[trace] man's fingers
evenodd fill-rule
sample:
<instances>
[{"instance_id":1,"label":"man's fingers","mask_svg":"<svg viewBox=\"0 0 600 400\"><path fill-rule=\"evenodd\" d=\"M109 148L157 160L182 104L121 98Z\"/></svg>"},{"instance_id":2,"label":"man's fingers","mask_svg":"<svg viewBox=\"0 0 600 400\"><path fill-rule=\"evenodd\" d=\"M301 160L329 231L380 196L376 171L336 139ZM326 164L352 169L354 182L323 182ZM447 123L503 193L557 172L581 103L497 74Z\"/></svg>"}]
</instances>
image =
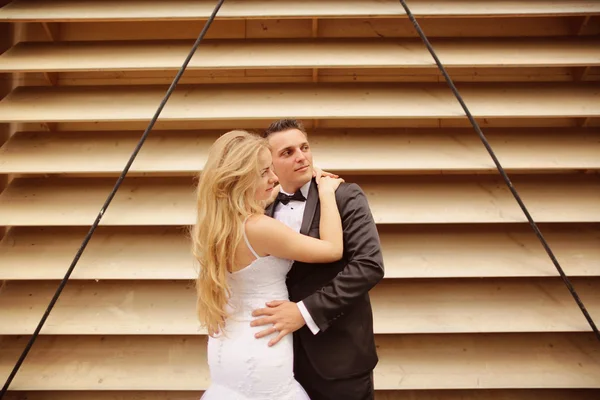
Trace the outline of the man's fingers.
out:
<instances>
[{"instance_id":1,"label":"man's fingers","mask_svg":"<svg viewBox=\"0 0 600 400\"><path fill-rule=\"evenodd\" d=\"M267 316L273 315L274 311L272 309L268 308L260 308L262 309L257 309L252 312L252 316L256 317L260 316L269 315Z\"/></svg>"},{"instance_id":2,"label":"man's fingers","mask_svg":"<svg viewBox=\"0 0 600 400\"><path fill-rule=\"evenodd\" d=\"M250 325L250 326L254 327L258 326L262 326L270 324L273 324L275 321L276 320L272 317L264 317L252 321Z\"/></svg>"},{"instance_id":3,"label":"man's fingers","mask_svg":"<svg viewBox=\"0 0 600 400\"><path fill-rule=\"evenodd\" d=\"M255 335L256 338L261 338L283 330L283 328L282 324L274 324L273 326L267 329L261 331L256 334Z\"/></svg>"},{"instance_id":4,"label":"man's fingers","mask_svg":"<svg viewBox=\"0 0 600 400\"><path fill-rule=\"evenodd\" d=\"M276 344L284 337L288 334L288 331L286 330L282 330L277 336L276 338L270 340L268 344L269 347L273 346Z\"/></svg>"},{"instance_id":5,"label":"man's fingers","mask_svg":"<svg viewBox=\"0 0 600 400\"><path fill-rule=\"evenodd\" d=\"M269 307L276 307L286 302L287 301L281 300L275 300L267 303L265 304Z\"/></svg>"},{"instance_id":6,"label":"man's fingers","mask_svg":"<svg viewBox=\"0 0 600 400\"><path fill-rule=\"evenodd\" d=\"M271 327L267 329L266 329L255 334L255 338L261 338L272 334L276 332L277 332L275 328L276 327Z\"/></svg>"}]
</instances>

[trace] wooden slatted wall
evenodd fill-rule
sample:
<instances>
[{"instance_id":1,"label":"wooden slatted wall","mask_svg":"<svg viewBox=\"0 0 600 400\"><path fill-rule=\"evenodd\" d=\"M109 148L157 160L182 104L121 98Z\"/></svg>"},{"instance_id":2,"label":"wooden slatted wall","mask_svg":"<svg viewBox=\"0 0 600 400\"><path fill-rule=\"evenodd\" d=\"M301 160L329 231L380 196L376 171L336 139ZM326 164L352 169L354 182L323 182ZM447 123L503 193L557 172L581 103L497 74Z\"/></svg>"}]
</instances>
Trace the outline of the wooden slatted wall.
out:
<instances>
[{"instance_id":1,"label":"wooden slatted wall","mask_svg":"<svg viewBox=\"0 0 600 400\"><path fill-rule=\"evenodd\" d=\"M0 52L3 53L10 49L14 41L13 37L11 24L7 23L0 23ZM13 78L12 73L0 73L0 95L2 98L11 92L13 83ZM11 124L0 124L0 146L4 145L9 138L11 130ZM9 174L0 174L0 194L6 187L9 180ZM7 231L7 226L0 226L0 244ZM5 284L5 278L0 276L0 294L1 294ZM9 1L0 1L0 6L6 5Z\"/></svg>"},{"instance_id":2,"label":"wooden slatted wall","mask_svg":"<svg viewBox=\"0 0 600 400\"><path fill-rule=\"evenodd\" d=\"M233 0L227 1L86 251L13 387L12 399L196 400L209 383L205 357L205 336L195 320L193 280L195 272L182 227L193 222L193 173L202 168L209 144L228 128L262 129L273 119L291 116L302 118L308 127L317 164L363 186L381 232L387 278L372 293L380 361L375 375L378 400L567 400L600 399L600 346L541 246L397 1L353 0ZM214 1L15 0L0 10L3 44L10 48L0 56L3 91L0 109L0 173L7 184L0 195L0 226L10 229L0 243L0 280L8 281L0 295L0 379L3 383L157 105L212 8ZM600 317L600 1L412 0L408 1L560 261L597 323Z\"/></svg>"}]
</instances>

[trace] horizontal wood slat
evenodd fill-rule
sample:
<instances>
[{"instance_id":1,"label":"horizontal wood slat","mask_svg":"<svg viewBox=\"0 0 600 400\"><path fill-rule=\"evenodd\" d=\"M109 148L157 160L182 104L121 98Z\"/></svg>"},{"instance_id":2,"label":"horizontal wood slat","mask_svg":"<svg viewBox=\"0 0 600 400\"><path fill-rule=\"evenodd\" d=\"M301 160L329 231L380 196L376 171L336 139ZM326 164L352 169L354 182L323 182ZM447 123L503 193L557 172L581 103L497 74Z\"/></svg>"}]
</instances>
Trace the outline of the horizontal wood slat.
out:
<instances>
[{"instance_id":1,"label":"horizontal wood slat","mask_svg":"<svg viewBox=\"0 0 600 400\"><path fill-rule=\"evenodd\" d=\"M280 84L250 85L213 86L209 85L179 86L170 98L160 116L160 121L179 121L235 119L246 120L295 116L299 118L351 118L356 119L399 118L442 118L465 119L464 112L446 84L291 84L284 86ZM145 86L141 87L19 87L0 102L0 122L146 121L152 117L166 92L166 87ZM542 118L579 117L600 117L600 86L592 84L465 84L459 84L460 93L474 117L485 118L529 117Z\"/></svg>"},{"instance_id":2,"label":"horizontal wood slat","mask_svg":"<svg viewBox=\"0 0 600 400\"><path fill-rule=\"evenodd\" d=\"M172 0L166 3L156 0L147 0L127 2L112 0L99 0L83 2L74 0L57 0L49 2L37 0L18 0L0 10L0 21L84 21L99 20L103 21L120 20L187 20L208 17L217 1ZM404 11L398 2L391 0L346 1L326 0L301 0L279 1L255 0L246 1L232 0L225 3L219 14L219 18L254 18L343 17L386 16L391 17L404 16ZM497 0L488 1L438 0L422 0L411 3L411 10L415 15L424 17L445 16L559 15L600 14L600 7L595 0L546 1L532 0L513 1Z\"/></svg>"},{"instance_id":3,"label":"horizontal wood slat","mask_svg":"<svg viewBox=\"0 0 600 400\"><path fill-rule=\"evenodd\" d=\"M313 84L313 70L321 84L333 84L356 83L360 84L388 82L393 84L414 83L429 84L444 82L443 76L438 69L405 67L397 68L348 68L327 69L289 68L207 70L187 70L179 83L183 86L188 85L225 84L229 85L244 84L270 84L274 83L289 84L300 83ZM529 84L539 83L543 84L578 81L579 71L587 67L534 67L512 68L494 67L456 68L450 67L446 69L455 83L461 84L509 82L521 82ZM90 86L111 87L127 85L156 85L171 84L176 72L172 70L146 71L102 71L98 72L86 71L54 73L58 86ZM36 72L22 75L28 86L47 86L47 73ZM586 75L585 82L599 82L600 78L590 73Z\"/></svg>"},{"instance_id":4,"label":"horizontal wood slat","mask_svg":"<svg viewBox=\"0 0 600 400\"><path fill-rule=\"evenodd\" d=\"M313 70L320 85L346 85L350 83L361 85L373 84L380 85L383 81L393 85L418 84L429 86L444 82L443 76L438 69L405 67L401 68L338 68L330 69L288 68L205 70L188 70L178 84L182 86L205 85L270 85L277 83L292 86L302 84L313 85ZM527 85L572 84L576 86L585 81L593 85L600 83L600 76L592 66L584 79L580 79L581 71L590 67L540 67L506 68L499 67L451 68L446 69L455 83L461 85L496 85L500 82L522 83ZM172 83L176 71L170 70L159 71L78 71L74 72L21 74L23 84L29 86L48 86L47 75L53 76L54 82L61 87L88 87L93 86L106 89L129 85L135 88L144 85L162 86ZM535 121L539 127L552 123L556 126L557 117L548 121ZM491 124L499 121L479 118L480 123ZM522 126L518 120L509 125L505 123L503 126ZM396 128L407 120L397 120ZM207 129L211 126L200 126L199 129ZM354 125L337 125L346 128ZM245 125L253 121L244 121ZM444 120L454 122L458 120ZM440 124L431 126L444 126Z\"/></svg>"},{"instance_id":5,"label":"horizontal wood slat","mask_svg":"<svg viewBox=\"0 0 600 400\"><path fill-rule=\"evenodd\" d=\"M493 177L416 177L386 178L379 182L373 177L347 180L360 183L369 201L376 222L382 224L411 223L490 223L525 222L525 217L503 181ZM15 179L0 196L0 226L86 226L91 224L114 185L115 179L104 178L92 180L75 178L33 179ZM194 188L191 178L129 178L124 182L104 216L101 225L186 225L194 223ZM516 176L512 180L536 222L600 222L600 180L598 176L580 177L574 176L541 178Z\"/></svg>"},{"instance_id":6,"label":"horizontal wood slat","mask_svg":"<svg viewBox=\"0 0 600 400\"><path fill-rule=\"evenodd\" d=\"M549 37L572 36L578 32L582 16L550 16L542 18L534 16L513 16L496 19L497 23L490 23L490 18L456 17L419 18L419 24L430 38L446 38L533 37ZM153 20L152 21L84 22L66 22L60 24L59 37L60 41L103 41L196 39L202 26L197 21ZM217 18L207 33L206 39L241 39L314 38L312 19L223 19ZM357 38L366 37L376 39L402 37L419 38L413 26L408 18L394 18L361 17L357 18L328 18L318 19L318 38ZM48 41L48 36L41 24L31 24L28 30L30 41ZM600 33L600 25L588 24L585 34L592 35Z\"/></svg>"},{"instance_id":7,"label":"horizontal wood slat","mask_svg":"<svg viewBox=\"0 0 600 400\"><path fill-rule=\"evenodd\" d=\"M471 129L372 129L322 130L309 133L315 161L319 167L341 173L367 173L378 172L410 173L424 171L436 173L442 171L496 172L496 167L475 131ZM24 132L15 134L0 150L0 173L30 174L43 173L121 173L142 132L111 131L105 132ZM486 129L485 134L503 167L509 170L542 171L581 170L600 169L600 129L576 129ZM130 172L143 172L196 173L204 167L209 147L224 131L152 131L131 168Z\"/></svg>"},{"instance_id":8,"label":"horizontal wood slat","mask_svg":"<svg viewBox=\"0 0 600 400\"><path fill-rule=\"evenodd\" d=\"M321 129L334 129L339 130L350 129L419 129L423 128L432 129L473 129L468 119L419 118L393 119L358 119L348 118L326 119L304 119L305 127L310 130L317 126ZM549 129L562 128L578 129L585 119L589 121L584 129L595 128L600 128L600 118L578 118L563 117L557 118L513 117L500 119L476 118L483 130L500 128L504 129L509 128L528 129L535 130L541 128ZM248 120L241 121L232 119L215 120L175 121L163 121L159 119L154 128L156 131L191 130L201 131L216 130L222 133L232 129L244 128L261 132L273 122L273 118ZM55 123L46 124L33 122L20 125L23 131L48 131L47 126L62 132L76 132L80 131L89 132L114 131L136 131L140 135L148 127L148 120L143 121L110 121L96 122L90 121Z\"/></svg>"},{"instance_id":9,"label":"horizontal wood slat","mask_svg":"<svg viewBox=\"0 0 600 400\"><path fill-rule=\"evenodd\" d=\"M530 226L499 226L487 225L468 227L435 225L429 227L379 226L385 267L385 278L520 277L540 277L559 276ZM123 279L149 280L158 279L194 279L196 275L187 234L181 228L137 227L100 227L93 236L70 279L100 279L104 280ZM33 280L62 279L86 233L86 228L12 228L0 245L0 279L13 280ZM550 225L540 224L541 230L568 276L600 276L600 227Z\"/></svg>"},{"instance_id":10,"label":"horizontal wood slat","mask_svg":"<svg viewBox=\"0 0 600 400\"><path fill-rule=\"evenodd\" d=\"M596 400L600 394L600 390L590 389L523 389L519 390L509 389L486 390L426 390L376 391L374 400L537 400L541 399L548 400ZM79 400L83 398L89 400L197 400L202 396L202 391L175 391L130 391L126 392L118 391L88 392L70 391L48 391L16 392L7 394L7 400Z\"/></svg>"},{"instance_id":11,"label":"horizontal wood slat","mask_svg":"<svg viewBox=\"0 0 600 400\"><path fill-rule=\"evenodd\" d=\"M348 67L371 68L394 67L426 67L437 68L433 59L421 41L412 39L391 41L379 38L375 40L358 40L336 41L321 39L317 40L253 41L226 41L204 42L186 69L317 68L341 68ZM116 42L20 43L0 56L0 72L37 72L152 70L178 70L191 48L193 41L160 41L156 42ZM582 66L600 65L600 41L596 39L523 39L518 40L434 39L432 43L440 59L446 67L525 67Z\"/></svg>"},{"instance_id":12,"label":"horizontal wood slat","mask_svg":"<svg viewBox=\"0 0 600 400\"><path fill-rule=\"evenodd\" d=\"M371 290L374 318L374 330L376 334L466 333L491 332L586 332L592 330L560 278L531 279L527 280L441 280L425 282L401 280L386 280ZM110 282L80 282L71 282L65 289L41 333L53 335L162 335L207 333L199 326L195 312L195 290L193 281L173 282L169 281L157 282L114 281ZM32 334L57 287L58 282L8 282L0 297L0 335L23 335ZM600 278L573 278L573 284L593 319L600 319ZM265 328L251 328L256 333Z\"/></svg>"},{"instance_id":13,"label":"horizontal wood slat","mask_svg":"<svg viewBox=\"0 0 600 400\"><path fill-rule=\"evenodd\" d=\"M380 360L375 372L375 385L377 390L437 389L572 388L600 388L600 348L592 334L536 334L483 334L378 336L375 341L379 347ZM41 336L10 388L17 390L204 390L209 382L205 357L206 339L199 336L63 336ZM0 381L4 379L26 343L26 337L2 337L0 344L4 350L0 363Z\"/></svg>"}]
</instances>

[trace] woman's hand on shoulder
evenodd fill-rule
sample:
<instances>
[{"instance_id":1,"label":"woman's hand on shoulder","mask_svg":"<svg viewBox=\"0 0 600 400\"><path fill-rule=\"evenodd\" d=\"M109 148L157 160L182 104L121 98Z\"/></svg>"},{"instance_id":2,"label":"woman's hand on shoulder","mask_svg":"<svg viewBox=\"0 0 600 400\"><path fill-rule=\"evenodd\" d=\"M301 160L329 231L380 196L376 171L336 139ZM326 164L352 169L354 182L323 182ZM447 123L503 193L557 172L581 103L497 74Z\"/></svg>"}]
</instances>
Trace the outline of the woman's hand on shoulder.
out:
<instances>
[{"instance_id":1,"label":"woman's hand on shoulder","mask_svg":"<svg viewBox=\"0 0 600 400\"><path fill-rule=\"evenodd\" d=\"M320 194L325 193L333 193L336 191L340 184L344 182L344 179L340 178L334 178L327 176L323 176L317 181L318 189Z\"/></svg>"}]
</instances>

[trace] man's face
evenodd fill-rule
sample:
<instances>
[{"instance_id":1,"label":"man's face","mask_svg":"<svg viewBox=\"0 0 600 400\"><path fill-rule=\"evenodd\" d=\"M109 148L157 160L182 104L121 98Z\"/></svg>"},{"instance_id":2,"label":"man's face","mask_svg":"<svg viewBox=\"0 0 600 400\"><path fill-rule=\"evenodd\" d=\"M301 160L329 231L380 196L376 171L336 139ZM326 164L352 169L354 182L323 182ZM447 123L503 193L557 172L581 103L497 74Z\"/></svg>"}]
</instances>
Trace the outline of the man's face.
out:
<instances>
[{"instance_id":1,"label":"man's face","mask_svg":"<svg viewBox=\"0 0 600 400\"><path fill-rule=\"evenodd\" d=\"M312 154L305 134L301 131L297 129L284 130L270 135L268 139L271 147L274 170L284 191L291 193L295 192L305 184L312 179L313 174L312 161Z\"/></svg>"}]
</instances>

